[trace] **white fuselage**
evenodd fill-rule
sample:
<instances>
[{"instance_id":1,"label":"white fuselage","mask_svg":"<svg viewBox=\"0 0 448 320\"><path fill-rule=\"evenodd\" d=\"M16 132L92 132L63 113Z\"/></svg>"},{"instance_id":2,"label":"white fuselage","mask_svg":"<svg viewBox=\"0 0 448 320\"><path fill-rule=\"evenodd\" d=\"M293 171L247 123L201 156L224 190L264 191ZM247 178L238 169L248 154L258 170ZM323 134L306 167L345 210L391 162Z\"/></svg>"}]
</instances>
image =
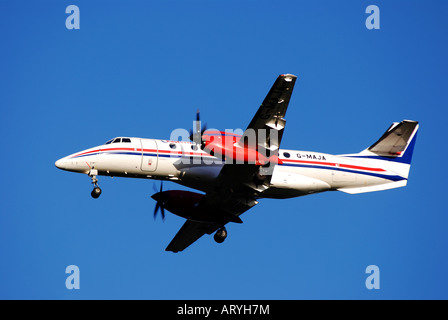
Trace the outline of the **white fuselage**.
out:
<instances>
[{"instance_id":1,"label":"white fuselage","mask_svg":"<svg viewBox=\"0 0 448 320\"><path fill-rule=\"evenodd\" d=\"M87 174L96 169L98 175L170 180L188 187L200 190L205 192L214 185L215 180L222 168L224 162L197 148L195 144L188 142L183 142L136 138L126 138L126 142L111 143L95 147L70 155L59 160L55 164L59 169ZM273 169L270 187L266 190L260 190L257 197L276 198L286 198L332 190L354 190L371 187L373 191L381 189L377 186L395 184L406 185L407 177L400 173L400 167L388 161L370 159L353 155L338 156L315 152L288 150L280 150L279 155L280 162Z\"/></svg>"}]
</instances>

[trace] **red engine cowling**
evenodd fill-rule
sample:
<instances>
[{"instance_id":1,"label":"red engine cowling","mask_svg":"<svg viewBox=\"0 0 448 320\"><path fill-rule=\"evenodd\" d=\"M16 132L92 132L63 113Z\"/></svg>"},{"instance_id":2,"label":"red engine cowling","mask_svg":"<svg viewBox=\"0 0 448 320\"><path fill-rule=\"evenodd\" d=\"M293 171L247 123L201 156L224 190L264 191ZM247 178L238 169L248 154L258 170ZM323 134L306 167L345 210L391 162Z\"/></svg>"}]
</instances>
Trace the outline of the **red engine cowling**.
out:
<instances>
[{"instance_id":1,"label":"red engine cowling","mask_svg":"<svg viewBox=\"0 0 448 320\"><path fill-rule=\"evenodd\" d=\"M200 201L204 198L205 195L188 191L180 190L171 190L167 191L159 192L152 196L153 199L161 203L164 208L170 212L186 219L203 222L216 222L220 223L233 222L241 223L242 222L240 218L236 216L227 214L221 211L211 212L206 211L199 206Z\"/></svg>"},{"instance_id":2,"label":"red engine cowling","mask_svg":"<svg viewBox=\"0 0 448 320\"><path fill-rule=\"evenodd\" d=\"M275 155L268 157L258 152L255 146L251 147L247 146L242 147L237 145L237 143L242 136L230 135L224 132L215 132L211 133L206 131L202 137L203 141L203 150L213 156L224 159L237 161L235 163L248 163L258 165L264 165L269 163L282 164L281 160Z\"/></svg>"}]
</instances>

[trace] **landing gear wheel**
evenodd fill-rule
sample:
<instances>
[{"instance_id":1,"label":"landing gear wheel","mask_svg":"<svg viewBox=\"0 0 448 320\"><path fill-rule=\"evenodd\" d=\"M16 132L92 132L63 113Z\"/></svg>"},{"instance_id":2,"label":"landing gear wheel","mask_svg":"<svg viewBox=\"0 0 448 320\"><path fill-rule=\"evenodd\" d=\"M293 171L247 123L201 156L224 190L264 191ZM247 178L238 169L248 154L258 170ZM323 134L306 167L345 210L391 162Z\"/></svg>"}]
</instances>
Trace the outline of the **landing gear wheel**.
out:
<instances>
[{"instance_id":1,"label":"landing gear wheel","mask_svg":"<svg viewBox=\"0 0 448 320\"><path fill-rule=\"evenodd\" d=\"M216 232L214 236L214 240L218 243L223 243L227 236L227 232L225 228L221 228Z\"/></svg>"},{"instance_id":2,"label":"landing gear wheel","mask_svg":"<svg viewBox=\"0 0 448 320\"><path fill-rule=\"evenodd\" d=\"M101 195L102 191L99 187L97 183L98 183L97 174L98 176L98 170L92 168L89 172L89 174L88 174L91 178L94 188L91 193L91 196L95 199L96 199Z\"/></svg>"},{"instance_id":3,"label":"landing gear wheel","mask_svg":"<svg viewBox=\"0 0 448 320\"><path fill-rule=\"evenodd\" d=\"M101 195L102 191L99 187L96 187L92 190L91 195L94 199L96 199Z\"/></svg>"}]
</instances>

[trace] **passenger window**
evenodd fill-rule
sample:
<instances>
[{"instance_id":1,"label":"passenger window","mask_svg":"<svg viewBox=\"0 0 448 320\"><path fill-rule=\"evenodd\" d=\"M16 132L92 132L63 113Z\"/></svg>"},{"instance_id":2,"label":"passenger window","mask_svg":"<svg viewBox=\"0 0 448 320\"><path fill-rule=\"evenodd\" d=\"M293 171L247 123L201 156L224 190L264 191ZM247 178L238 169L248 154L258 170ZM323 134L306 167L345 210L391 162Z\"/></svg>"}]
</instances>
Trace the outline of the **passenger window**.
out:
<instances>
[{"instance_id":1,"label":"passenger window","mask_svg":"<svg viewBox=\"0 0 448 320\"><path fill-rule=\"evenodd\" d=\"M286 152L284 152L283 155L285 158L290 158L290 153Z\"/></svg>"},{"instance_id":2,"label":"passenger window","mask_svg":"<svg viewBox=\"0 0 448 320\"><path fill-rule=\"evenodd\" d=\"M171 149L176 149L176 145L173 143L172 143L169 145Z\"/></svg>"},{"instance_id":3,"label":"passenger window","mask_svg":"<svg viewBox=\"0 0 448 320\"><path fill-rule=\"evenodd\" d=\"M129 138L122 138L122 143L131 143L131 139Z\"/></svg>"},{"instance_id":4,"label":"passenger window","mask_svg":"<svg viewBox=\"0 0 448 320\"><path fill-rule=\"evenodd\" d=\"M115 143L120 143L121 142L121 138L117 138L112 142Z\"/></svg>"},{"instance_id":5,"label":"passenger window","mask_svg":"<svg viewBox=\"0 0 448 320\"><path fill-rule=\"evenodd\" d=\"M195 151L199 150L198 149L197 145L191 145L191 149Z\"/></svg>"}]
</instances>

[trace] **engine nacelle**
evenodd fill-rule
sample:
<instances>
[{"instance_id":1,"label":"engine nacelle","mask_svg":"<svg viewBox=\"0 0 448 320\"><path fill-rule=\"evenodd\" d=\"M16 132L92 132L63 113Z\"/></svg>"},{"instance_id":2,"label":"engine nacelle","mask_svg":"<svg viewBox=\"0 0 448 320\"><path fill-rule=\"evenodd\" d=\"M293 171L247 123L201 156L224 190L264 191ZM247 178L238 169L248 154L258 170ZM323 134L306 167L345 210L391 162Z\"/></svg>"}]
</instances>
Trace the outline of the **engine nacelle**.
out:
<instances>
[{"instance_id":1,"label":"engine nacelle","mask_svg":"<svg viewBox=\"0 0 448 320\"><path fill-rule=\"evenodd\" d=\"M233 222L240 223L242 222L240 218L236 216L227 214L224 211L216 210L210 213L199 205L201 201L206 195L188 191L180 190L170 190L168 191L158 192L151 197L161 203L165 209L174 214L189 220L204 222L216 222L220 223Z\"/></svg>"},{"instance_id":2,"label":"engine nacelle","mask_svg":"<svg viewBox=\"0 0 448 320\"><path fill-rule=\"evenodd\" d=\"M222 168L221 166L217 165L207 165L203 166L194 166L181 169L180 178L184 184L197 189L204 191L202 188L207 185L210 185L218 176Z\"/></svg>"},{"instance_id":3,"label":"engine nacelle","mask_svg":"<svg viewBox=\"0 0 448 320\"><path fill-rule=\"evenodd\" d=\"M256 146L251 146L247 145L243 146L239 146L238 143L241 137L239 136L229 136L224 133L220 133L211 135L206 132L203 136L204 142L203 150L213 156L228 160L232 160L237 163L249 163L257 165L265 165L269 163L278 164L283 164L276 154L268 157L258 151Z\"/></svg>"}]
</instances>

